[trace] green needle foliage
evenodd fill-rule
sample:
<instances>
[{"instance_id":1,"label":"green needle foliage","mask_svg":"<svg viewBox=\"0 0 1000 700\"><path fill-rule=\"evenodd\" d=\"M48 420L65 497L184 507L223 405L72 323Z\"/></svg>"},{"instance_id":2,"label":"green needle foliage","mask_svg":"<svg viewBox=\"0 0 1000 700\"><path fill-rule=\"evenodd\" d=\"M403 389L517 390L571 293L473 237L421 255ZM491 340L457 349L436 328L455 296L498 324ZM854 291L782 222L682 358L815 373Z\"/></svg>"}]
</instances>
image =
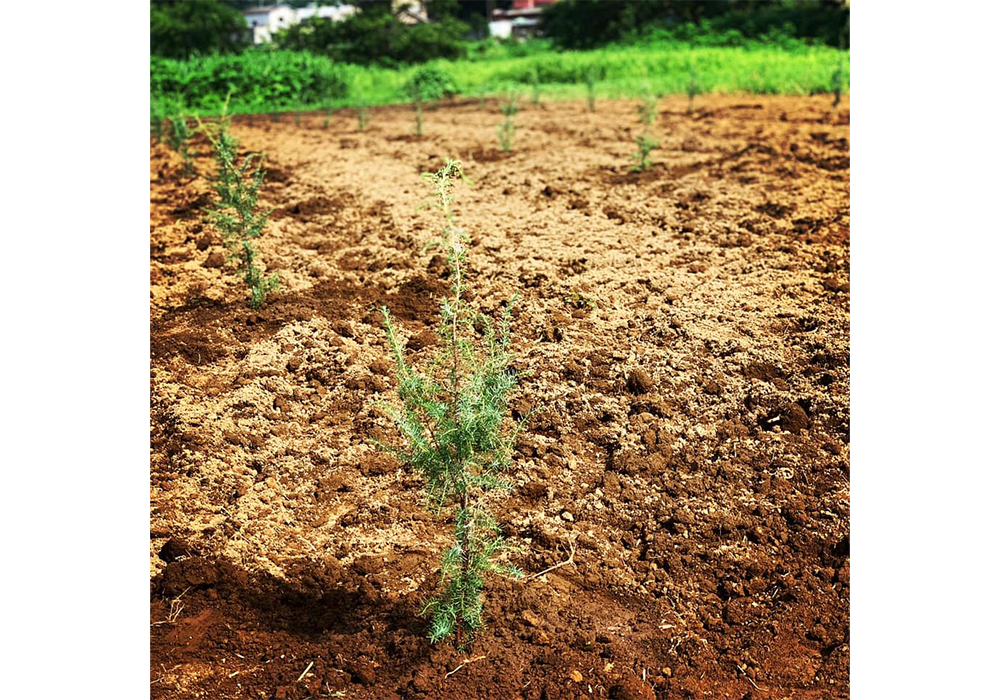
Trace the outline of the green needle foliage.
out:
<instances>
[{"instance_id":1,"label":"green needle foliage","mask_svg":"<svg viewBox=\"0 0 1000 700\"><path fill-rule=\"evenodd\" d=\"M227 118L225 112L218 122L209 127L201 126L214 149L219 169L215 185L219 199L210 206L208 213L209 220L222 234L223 241L230 252L229 258L238 260L238 269L250 290L249 305L258 310L266 299L267 295L279 287L279 277L276 272L266 277L259 262L259 255L254 242L262 233L272 210L259 210L258 205L259 191L265 176L262 154L249 154L240 164L237 157L237 141L229 131Z\"/></svg>"},{"instance_id":2,"label":"green needle foliage","mask_svg":"<svg viewBox=\"0 0 1000 700\"><path fill-rule=\"evenodd\" d=\"M532 68L531 72L529 76L529 81L531 86L532 104L536 107L540 105L541 86L537 68Z\"/></svg>"},{"instance_id":3,"label":"green needle foliage","mask_svg":"<svg viewBox=\"0 0 1000 700\"><path fill-rule=\"evenodd\" d=\"M659 141L653 140L648 132L635 139L638 149L636 153L632 155L631 159L637 162L631 169L634 172L640 172L645 170L652 164L649 156L650 152L659 146Z\"/></svg>"},{"instance_id":4,"label":"green needle foliage","mask_svg":"<svg viewBox=\"0 0 1000 700\"><path fill-rule=\"evenodd\" d=\"M441 305L439 333L444 347L425 373L409 365L387 308L382 308L390 349L396 364L401 407L384 407L403 436L403 448L387 448L423 477L429 505L436 512L449 507L455 517L454 544L443 553L440 594L427 603L422 613L431 617L429 638L436 643L454 634L458 648L465 648L483 623L483 590L486 574L497 573L518 577L523 574L515 567L502 561L502 554L511 549L483 502L488 491L512 488L503 474L510 468L513 444L521 423L511 430L505 430L509 396L519 376L510 369L510 303L495 326L488 317L474 311L465 300L468 235L457 226L452 209L454 179L463 177L460 161L449 160L441 170L423 175L436 194L432 206L440 211L445 222L438 245L446 250L452 289Z\"/></svg>"},{"instance_id":5,"label":"green needle foliage","mask_svg":"<svg viewBox=\"0 0 1000 700\"><path fill-rule=\"evenodd\" d=\"M518 111L518 93L510 91L503 96L500 101L500 109L505 118L497 128L498 138L502 151L507 152L511 152L516 132L516 126L514 122L514 118Z\"/></svg>"}]
</instances>

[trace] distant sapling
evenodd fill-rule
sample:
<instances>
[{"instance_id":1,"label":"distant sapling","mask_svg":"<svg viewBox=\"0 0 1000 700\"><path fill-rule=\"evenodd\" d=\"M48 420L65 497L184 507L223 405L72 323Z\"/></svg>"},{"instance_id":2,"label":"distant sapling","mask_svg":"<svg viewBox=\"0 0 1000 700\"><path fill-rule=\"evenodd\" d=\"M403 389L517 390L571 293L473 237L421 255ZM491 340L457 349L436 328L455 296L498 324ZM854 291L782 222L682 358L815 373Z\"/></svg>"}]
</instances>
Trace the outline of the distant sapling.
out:
<instances>
[{"instance_id":1,"label":"distant sapling","mask_svg":"<svg viewBox=\"0 0 1000 700\"><path fill-rule=\"evenodd\" d=\"M540 80L537 68L532 68L531 72L529 76L529 81L531 86L532 104L536 107L540 105L540 101L541 89Z\"/></svg>"},{"instance_id":2,"label":"distant sapling","mask_svg":"<svg viewBox=\"0 0 1000 700\"><path fill-rule=\"evenodd\" d=\"M584 75L584 78L587 90L587 97L588 109L591 113L595 111L595 89L597 78L597 71L592 67L587 69Z\"/></svg>"},{"instance_id":3,"label":"distant sapling","mask_svg":"<svg viewBox=\"0 0 1000 700\"><path fill-rule=\"evenodd\" d=\"M514 122L514 118L518 111L518 93L509 90L500 100L500 109L505 118L497 128L498 138L502 151L507 152L511 152L516 132L516 127Z\"/></svg>"},{"instance_id":4,"label":"distant sapling","mask_svg":"<svg viewBox=\"0 0 1000 700\"><path fill-rule=\"evenodd\" d=\"M435 193L433 207L441 213L444 225L438 245L446 252L451 282L450 294L442 302L438 332L444 347L425 372L412 367L404 354L404 347L387 309L382 309L390 348L396 365L400 406L384 407L403 436L403 448L386 448L423 477L429 505L436 513L447 507L454 518L454 542L443 554L439 595L427 603L422 613L431 617L429 636L434 643L453 635L459 649L467 646L483 623L483 589L486 575L492 572L521 577L520 569L504 561L504 553L511 549L486 505L487 493L512 487L504 475L510 467L514 440L524 420L508 429L508 399L519 375L510 368L510 303L506 306L497 325L469 305L466 272L468 235L457 226L452 208L454 179L463 177L460 162L449 160L441 170L423 176Z\"/></svg>"},{"instance_id":5,"label":"distant sapling","mask_svg":"<svg viewBox=\"0 0 1000 700\"><path fill-rule=\"evenodd\" d=\"M655 122L657 114L657 105L658 99L656 95L650 91L648 87L643 89L642 95L643 103L638 108L641 122L647 126L652 126Z\"/></svg>"},{"instance_id":6,"label":"distant sapling","mask_svg":"<svg viewBox=\"0 0 1000 700\"><path fill-rule=\"evenodd\" d=\"M422 106L423 96L423 92L419 83L415 81L412 81L407 84L405 89L413 105L415 113L415 133L419 136L423 136L423 111Z\"/></svg>"},{"instance_id":7,"label":"distant sapling","mask_svg":"<svg viewBox=\"0 0 1000 700\"><path fill-rule=\"evenodd\" d=\"M187 117L183 115L174 115L169 118L169 123L168 142L172 149L181 155L183 162L183 170L185 175L191 175L194 171L193 161L188 150L187 144L193 135L193 133L188 124Z\"/></svg>"},{"instance_id":8,"label":"distant sapling","mask_svg":"<svg viewBox=\"0 0 1000 700\"><path fill-rule=\"evenodd\" d=\"M834 95L834 100L832 106L834 109L838 106L841 100L842 88L844 80L844 66L842 60L839 60L832 76L832 88Z\"/></svg>"},{"instance_id":9,"label":"distant sapling","mask_svg":"<svg viewBox=\"0 0 1000 700\"><path fill-rule=\"evenodd\" d=\"M689 78L686 87L686 91L689 101L687 109L687 114L692 114L693 110L693 104L694 98L703 92L702 86L698 75L693 64L689 66Z\"/></svg>"},{"instance_id":10,"label":"distant sapling","mask_svg":"<svg viewBox=\"0 0 1000 700\"><path fill-rule=\"evenodd\" d=\"M636 153L632 155L631 159L637 162L631 169L634 172L640 172L645 170L652 164L649 156L650 152L659 146L659 141L654 140L647 132L635 139L638 149Z\"/></svg>"},{"instance_id":11,"label":"distant sapling","mask_svg":"<svg viewBox=\"0 0 1000 700\"><path fill-rule=\"evenodd\" d=\"M366 102L364 96L359 94L356 105L356 111L358 123L358 130L362 132L366 130L370 120L368 107Z\"/></svg>"},{"instance_id":12,"label":"distant sapling","mask_svg":"<svg viewBox=\"0 0 1000 700\"><path fill-rule=\"evenodd\" d=\"M258 310L266 299L267 295L279 287L279 274L265 275L259 263L259 255L254 242L262 233L272 210L259 210L258 205L259 191L265 176L262 154L249 154L240 165L237 158L237 141L229 132L227 119L224 114L219 122L202 128L214 149L219 169L215 185L219 199L210 206L208 213L209 220L222 234L223 242L230 252L229 258L238 260L238 269L250 290L249 305Z\"/></svg>"}]
</instances>

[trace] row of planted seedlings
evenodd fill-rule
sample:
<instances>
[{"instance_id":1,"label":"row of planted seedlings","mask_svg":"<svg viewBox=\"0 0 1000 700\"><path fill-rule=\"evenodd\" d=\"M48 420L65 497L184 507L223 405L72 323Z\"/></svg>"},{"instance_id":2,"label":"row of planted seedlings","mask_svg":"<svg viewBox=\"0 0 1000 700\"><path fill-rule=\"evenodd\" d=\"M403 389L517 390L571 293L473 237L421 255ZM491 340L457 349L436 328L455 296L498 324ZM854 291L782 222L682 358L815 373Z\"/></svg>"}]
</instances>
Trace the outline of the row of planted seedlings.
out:
<instances>
[{"instance_id":1,"label":"row of planted seedlings","mask_svg":"<svg viewBox=\"0 0 1000 700\"><path fill-rule=\"evenodd\" d=\"M260 190L265 178L263 153L251 153L240 160L237 154L238 142L231 132L226 98L221 115L217 120L203 121L196 116L197 131L203 133L213 148L218 168L214 185L218 198L210 206L207 213L209 221L220 232L230 258L238 261L237 270L249 289L249 304L257 310L280 284L277 272L266 276L255 241L262 235L271 211L262 209L258 204ZM188 143L195 134L186 115L176 114L156 121L160 130L153 135L165 137L171 147L182 156L184 174L189 177L195 173ZM647 85L643 91L643 104L639 106L640 119L647 129L636 140L638 150L631 158L633 171L643 171L651 165L650 152L660 144L649 134L657 115L658 96L652 94ZM516 131L515 117L519 110L519 93L509 86L502 95L499 106L503 119L496 129L501 151L512 152ZM426 93L426 87L417 82L409 88L413 91L418 134L422 133L421 95ZM362 100L358 107L359 128L364 129L368 123L367 107Z\"/></svg>"},{"instance_id":2,"label":"row of planted seedlings","mask_svg":"<svg viewBox=\"0 0 1000 700\"><path fill-rule=\"evenodd\" d=\"M442 217L441 235L427 246L442 248L449 268L450 292L441 302L438 329L440 352L423 369L410 364L388 308L382 308L389 351L397 369L397 402L380 404L399 429L401 440L397 446L377 443L424 479L427 506L436 513L448 515L453 524L453 542L442 555L439 594L427 602L421 614L430 617L429 636L435 642L451 638L460 649L468 646L483 623L483 591L487 575L497 573L517 577L524 575L508 558L512 549L489 509L486 495L512 489L508 476L515 438L527 416L515 424L507 401L519 378L511 366L511 313L515 298L504 304L499 319L493 319L474 308L468 276L469 236L457 223L452 206L456 181L466 181L460 161L449 160L439 171L422 175L434 194L430 204ZM216 121L194 120L213 148L217 169L214 186L218 198L207 207L207 219L218 231L249 291L249 305L257 310L279 285L278 273L265 274L256 245L272 211L258 206L259 193L265 177L263 153L238 156L238 141L230 131L230 120L224 111ZM175 116L175 120L191 133L187 119Z\"/></svg>"}]
</instances>

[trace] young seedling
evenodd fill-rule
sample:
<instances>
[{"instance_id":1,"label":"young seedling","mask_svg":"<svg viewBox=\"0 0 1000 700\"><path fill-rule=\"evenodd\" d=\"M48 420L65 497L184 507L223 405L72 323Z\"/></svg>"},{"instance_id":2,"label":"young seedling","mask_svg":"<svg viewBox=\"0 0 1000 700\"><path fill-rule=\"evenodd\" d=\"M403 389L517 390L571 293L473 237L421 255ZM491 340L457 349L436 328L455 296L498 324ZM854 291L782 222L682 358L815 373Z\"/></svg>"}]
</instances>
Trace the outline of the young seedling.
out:
<instances>
[{"instance_id":1,"label":"young seedling","mask_svg":"<svg viewBox=\"0 0 1000 700\"><path fill-rule=\"evenodd\" d=\"M843 88L845 69L843 58L839 58L837 65L832 77L834 97L833 108L837 107L841 100L841 93ZM839 34L839 48L842 53L845 49L849 38L850 26L849 14L847 19Z\"/></svg>"},{"instance_id":2,"label":"young seedling","mask_svg":"<svg viewBox=\"0 0 1000 700\"><path fill-rule=\"evenodd\" d=\"M164 124L166 120L166 114L164 109L158 103L155 107L151 106L150 115L150 124L151 134L157 143L162 142L165 134L164 128Z\"/></svg>"},{"instance_id":3,"label":"young seedling","mask_svg":"<svg viewBox=\"0 0 1000 700\"><path fill-rule=\"evenodd\" d=\"M832 87L834 95L834 100L832 106L834 109L838 106L841 100L844 70L843 61L839 61L832 75Z\"/></svg>"},{"instance_id":4,"label":"young seedling","mask_svg":"<svg viewBox=\"0 0 1000 700\"><path fill-rule=\"evenodd\" d=\"M420 84L414 81L407 84L406 89L407 93L410 98L414 108L415 114L415 133L419 136L423 136L423 112L422 108L423 94Z\"/></svg>"},{"instance_id":5,"label":"young seedling","mask_svg":"<svg viewBox=\"0 0 1000 700\"><path fill-rule=\"evenodd\" d=\"M369 115L369 111L363 95L359 95L356 105L356 109L358 124L358 130L362 132L366 130L370 120Z\"/></svg>"},{"instance_id":6,"label":"young seedling","mask_svg":"<svg viewBox=\"0 0 1000 700\"><path fill-rule=\"evenodd\" d=\"M578 291L574 291L565 297L565 301L572 309L582 311L589 313L597 309L596 302L591 298Z\"/></svg>"},{"instance_id":7,"label":"young seedling","mask_svg":"<svg viewBox=\"0 0 1000 700\"><path fill-rule=\"evenodd\" d=\"M514 123L514 117L518 111L518 94L515 92L508 92L502 98L500 102L500 108L504 118L497 130L499 143L503 152L511 152L514 140L516 133L516 127Z\"/></svg>"},{"instance_id":8,"label":"young seedling","mask_svg":"<svg viewBox=\"0 0 1000 700\"><path fill-rule=\"evenodd\" d=\"M648 132L635 139L638 149L636 153L632 155L631 159L637 162L632 166L631 171L636 172L641 172L648 168L651 164L649 156L650 152L659 146L659 141L653 140Z\"/></svg>"},{"instance_id":9,"label":"young seedling","mask_svg":"<svg viewBox=\"0 0 1000 700\"><path fill-rule=\"evenodd\" d=\"M389 450L423 477L429 505L436 512L448 507L454 518L454 543L443 554L439 595L427 603L422 613L431 617L429 636L434 643L454 634L457 647L465 649L483 623L483 590L486 574L499 573L517 577L524 575L515 567L502 561L503 554L512 548L501 535L499 527L488 510L484 497L493 490L512 488L504 474L510 467L514 440L524 420L512 429L505 429L509 396L519 375L510 368L510 303L496 325L467 304L466 272L468 235L457 226L452 208L454 179L464 178L460 162L449 160L441 170L423 176L436 194L432 206L441 213L444 225L438 245L444 248L450 270L451 292L441 305L439 333L444 348L426 373L410 366L387 308L382 309L390 349L397 368L399 407L384 407L402 434L404 447Z\"/></svg>"},{"instance_id":10,"label":"young seedling","mask_svg":"<svg viewBox=\"0 0 1000 700\"><path fill-rule=\"evenodd\" d=\"M687 95L689 99L687 110L687 114L689 115L693 113L693 104L694 98L703 92L699 77L693 65L689 66L689 79L686 88Z\"/></svg>"},{"instance_id":11,"label":"young seedling","mask_svg":"<svg viewBox=\"0 0 1000 700\"><path fill-rule=\"evenodd\" d=\"M301 114L299 111L295 111L297 112L294 112L294 123L296 127L301 126Z\"/></svg>"},{"instance_id":12,"label":"young seedling","mask_svg":"<svg viewBox=\"0 0 1000 700\"><path fill-rule=\"evenodd\" d=\"M595 112L596 108L595 103L595 89L597 78L597 71L593 68L588 68L584 74L584 78L587 90L587 96L588 110L591 112Z\"/></svg>"},{"instance_id":13,"label":"young seedling","mask_svg":"<svg viewBox=\"0 0 1000 700\"><path fill-rule=\"evenodd\" d=\"M657 114L657 96L648 90L644 88L642 97L643 103L637 108L639 113L641 122L647 126L652 126L655 122Z\"/></svg>"},{"instance_id":14,"label":"young seedling","mask_svg":"<svg viewBox=\"0 0 1000 700\"><path fill-rule=\"evenodd\" d=\"M185 175L191 175L194 171L193 162L189 152L187 144L193 134L188 124L187 117L183 115L174 115L169 118L169 129L168 138L170 147L176 152L181 155L183 162L183 171Z\"/></svg>"},{"instance_id":15,"label":"young seedling","mask_svg":"<svg viewBox=\"0 0 1000 700\"><path fill-rule=\"evenodd\" d=\"M532 104L536 107L540 105L541 86L537 68L533 68L529 77L529 81L531 86Z\"/></svg>"},{"instance_id":16,"label":"young seedling","mask_svg":"<svg viewBox=\"0 0 1000 700\"><path fill-rule=\"evenodd\" d=\"M322 123L322 129L328 129L331 121L332 109L326 107L324 115L324 119Z\"/></svg>"},{"instance_id":17,"label":"young seedling","mask_svg":"<svg viewBox=\"0 0 1000 700\"><path fill-rule=\"evenodd\" d=\"M260 237L272 210L259 210L258 205L259 191L265 177L262 154L250 154L239 165L236 152L238 143L229 131L227 118L224 113L217 124L201 126L214 149L219 169L215 185L219 200L211 205L208 212L209 221L222 233L223 242L230 251L229 258L238 260L238 269L250 290L249 305L254 309L259 309L266 299L267 295L278 288L279 278L277 273L266 276L258 262L260 256L253 241Z\"/></svg>"}]
</instances>

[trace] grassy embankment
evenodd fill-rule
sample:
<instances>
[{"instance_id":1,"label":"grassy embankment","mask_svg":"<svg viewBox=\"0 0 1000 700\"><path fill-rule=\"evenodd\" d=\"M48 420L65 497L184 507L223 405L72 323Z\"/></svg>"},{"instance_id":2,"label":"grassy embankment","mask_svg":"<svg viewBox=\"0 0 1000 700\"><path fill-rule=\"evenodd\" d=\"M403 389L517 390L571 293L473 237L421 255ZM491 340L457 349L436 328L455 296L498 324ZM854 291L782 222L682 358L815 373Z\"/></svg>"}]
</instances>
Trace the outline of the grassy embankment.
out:
<instances>
[{"instance_id":1,"label":"grassy embankment","mask_svg":"<svg viewBox=\"0 0 1000 700\"><path fill-rule=\"evenodd\" d=\"M238 56L210 56L183 62L154 58L151 63L151 107L155 113L217 114L228 91L232 90L230 113L252 113L333 109L355 105L361 96L369 106L406 102L402 86L416 71L430 67L449 73L462 96L492 96L514 83L527 95L537 74L543 100L584 99L587 91L585 80L588 73L596 74L595 95L599 99L639 97L645 89L660 94L685 94L693 77L702 93L747 94L803 94L832 93L837 65L842 63L843 91L849 88L849 51L797 43L775 46L749 41L744 47L710 47L668 43L611 46L589 51L555 51L542 44L537 48L512 51L504 47L482 50L462 60L438 60L400 70L335 63L324 57L284 51L250 51Z\"/></svg>"}]
</instances>

